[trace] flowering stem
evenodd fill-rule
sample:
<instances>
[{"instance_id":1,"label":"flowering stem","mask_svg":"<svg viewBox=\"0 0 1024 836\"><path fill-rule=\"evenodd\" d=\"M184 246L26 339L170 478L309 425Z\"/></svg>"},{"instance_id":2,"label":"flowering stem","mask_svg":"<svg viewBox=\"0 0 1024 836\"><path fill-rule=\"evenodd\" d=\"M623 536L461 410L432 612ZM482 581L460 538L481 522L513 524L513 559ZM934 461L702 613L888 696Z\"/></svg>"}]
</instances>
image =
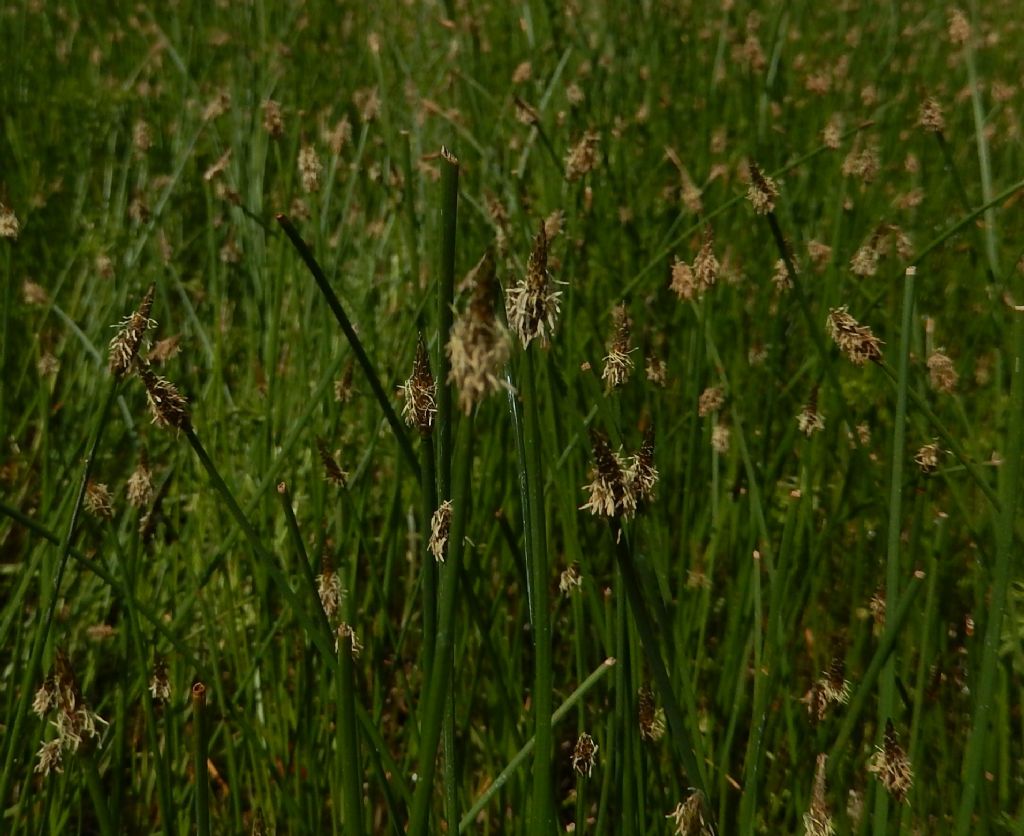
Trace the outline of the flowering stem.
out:
<instances>
[{"instance_id":1,"label":"flowering stem","mask_svg":"<svg viewBox=\"0 0 1024 836\"><path fill-rule=\"evenodd\" d=\"M427 689L419 743L419 779L413 800L413 808L407 832L415 836L421 836L428 831L429 818L437 756L448 693L451 684L457 589L468 513L470 476L472 461L472 433L473 419L471 415L459 425L454 471L456 475L452 500L453 508L446 560L440 573L439 616L435 660Z\"/></svg>"},{"instance_id":2,"label":"flowering stem","mask_svg":"<svg viewBox=\"0 0 1024 836\"><path fill-rule=\"evenodd\" d=\"M63 578L72 550L72 543L98 448L106 427L110 410L118 391L118 381L112 377L98 413L92 439L86 457L77 493L66 532L60 544L58 569L52 590L48 597L43 589L43 600L47 600L45 616L39 628L35 631L29 661L23 672L20 697L7 727L7 747L5 753L3 771L0 777L0 806L4 806L13 778L13 771L18 758L20 744L24 742L23 726L34 691L33 684L37 677L58 601Z\"/></svg>"},{"instance_id":3,"label":"flowering stem","mask_svg":"<svg viewBox=\"0 0 1024 836\"><path fill-rule=\"evenodd\" d=\"M907 410L908 372L911 331L911 321L914 305L914 269L909 269L905 275L898 366L897 396L891 453L891 472L887 539L886 610L896 606L899 595L900 538L902 527L902 491ZM880 738L886 727L886 721L892 719L895 685L895 660L891 655L883 669L880 682L878 708L878 733ZM888 820L888 792L877 792L875 796L874 823L875 832L886 833Z\"/></svg>"},{"instance_id":4,"label":"flowering stem","mask_svg":"<svg viewBox=\"0 0 1024 836\"><path fill-rule=\"evenodd\" d=\"M551 725L552 700L552 656L546 523L543 494L542 455L539 421L536 353L539 349L534 343L525 350L525 373L522 381L525 413L524 458L526 497L529 512L525 554L532 593L530 597L535 656L534 685L533 697L536 745L531 832L534 836L546 836L554 831L553 787L552 768L553 744Z\"/></svg>"},{"instance_id":5,"label":"flowering stem","mask_svg":"<svg viewBox=\"0 0 1024 836\"><path fill-rule=\"evenodd\" d=\"M435 460L435 449L432 435L423 436L421 451L421 497L423 505L421 530L423 534L420 550L423 562L422 566L423 626L422 670L429 671L433 669L437 624L437 594L438 570L435 558L427 547L433 514L438 507Z\"/></svg>"},{"instance_id":6,"label":"flowering stem","mask_svg":"<svg viewBox=\"0 0 1024 836\"><path fill-rule=\"evenodd\" d=\"M196 682L192 688L192 704L193 726L196 829L198 836L209 836L210 829L208 757L208 721L206 709L206 686L201 682Z\"/></svg>"},{"instance_id":7,"label":"flowering stem","mask_svg":"<svg viewBox=\"0 0 1024 836\"><path fill-rule=\"evenodd\" d=\"M83 774L88 792L92 801L100 833L104 836L113 836L117 832L113 824L107 802L107 793L103 788L95 758L92 752L88 751L84 747L79 750L78 756L81 763Z\"/></svg>"},{"instance_id":8,"label":"flowering stem","mask_svg":"<svg viewBox=\"0 0 1024 836\"><path fill-rule=\"evenodd\" d=\"M353 657L355 650L355 635L343 636L339 635L337 691L337 716L338 730L337 745L343 792L343 827L338 831L357 836L363 833L362 814L362 791L363 777L359 762L359 749L356 722L355 699L355 681L353 665Z\"/></svg>"},{"instance_id":9,"label":"flowering stem","mask_svg":"<svg viewBox=\"0 0 1024 836\"><path fill-rule=\"evenodd\" d=\"M307 243L303 239L286 215L278 214L276 218L311 273L348 341L368 383L382 408L386 419L394 434L404 457L415 475L419 477L419 465L404 428L383 388L379 378L337 296Z\"/></svg>"}]
</instances>

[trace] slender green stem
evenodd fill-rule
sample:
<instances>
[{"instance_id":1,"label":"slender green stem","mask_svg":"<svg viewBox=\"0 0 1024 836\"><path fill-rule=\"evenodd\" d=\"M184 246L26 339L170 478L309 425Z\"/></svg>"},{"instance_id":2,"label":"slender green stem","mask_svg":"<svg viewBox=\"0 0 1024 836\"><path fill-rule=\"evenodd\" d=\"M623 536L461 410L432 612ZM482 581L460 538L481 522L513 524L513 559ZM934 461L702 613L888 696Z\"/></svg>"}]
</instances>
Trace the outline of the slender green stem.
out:
<instances>
[{"instance_id":1,"label":"slender green stem","mask_svg":"<svg viewBox=\"0 0 1024 836\"><path fill-rule=\"evenodd\" d=\"M192 688L193 745L194 763L196 833L200 836L210 836L210 826L208 756L208 724L206 700L206 686L201 682L196 682Z\"/></svg>"},{"instance_id":2,"label":"slender green stem","mask_svg":"<svg viewBox=\"0 0 1024 836\"><path fill-rule=\"evenodd\" d=\"M535 652L534 691L533 695L536 748L534 763L531 832L534 836L546 836L555 830L552 766L553 744L551 725L552 698L552 657L546 522L543 492L542 456L538 401L539 383L537 376L536 353L540 349L535 342L525 350L525 371L523 387L525 418L525 478L530 527L526 534L526 557L528 574L531 579L531 614Z\"/></svg>"},{"instance_id":3,"label":"slender green stem","mask_svg":"<svg viewBox=\"0 0 1024 836\"><path fill-rule=\"evenodd\" d=\"M413 808L407 832L415 836L425 834L428 828L437 753L439 747L448 689L451 683L458 577L462 558L470 497L469 490L473 443L472 434L473 418L469 417L459 424L455 466L456 481L454 486L452 519L446 560L440 574L440 587L438 629L434 669L429 672L430 676L420 738L419 756L420 760L419 779L413 800Z\"/></svg>"},{"instance_id":4,"label":"slender green stem","mask_svg":"<svg viewBox=\"0 0 1024 836\"><path fill-rule=\"evenodd\" d=\"M435 452L432 434L422 437L421 456L422 541L420 551L422 558L423 637L422 658L422 669L427 672L433 669L437 627L438 568L435 558L426 546L434 513L438 506L435 460Z\"/></svg>"},{"instance_id":5,"label":"slender green stem","mask_svg":"<svg viewBox=\"0 0 1024 836\"><path fill-rule=\"evenodd\" d=\"M276 218L311 273L348 341L368 383L382 409L403 454L413 473L419 478L419 465L405 429L397 415L373 365L330 283L308 245L285 214L278 214Z\"/></svg>"},{"instance_id":6,"label":"slender green stem","mask_svg":"<svg viewBox=\"0 0 1024 836\"><path fill-rule=\"evenodd\" d=\"M510 779L535 749L536 737L530 738L476 800L459 823L459 832L465 831L472 825L479 814ZM616 663L615 658L608 658L580 684L552 715L551 722L552 726L557 725L576 706L580 704L583 698Z\"/></svg>"},{"instance_id":7,"label":"slender green stem","mask_svg":"<svg viewBox=\"0 0 1024 836\"><path fill-rule=\"evenodd\" d=\"M353 657L356 652L353 634L339 636L339 674L337 680L338 718L338 741L342 772L344 833L358 836L363 833L362 810L362 792L363 776L360 768L359 745L356 727L355 694L355 683Z\"/></svg>"},{"instance_id":8,"label":"slender green stem","mask_svg":"<svg viewBox=\"0 0 1024 836\"><path fill-rule=\"evenodd\" d=\"M85 781L93 806L100 832L104 836L115 836L117 831L112 820L107 798L108 793L104 790L95 757L93 752L80 749L79 756Z\"/></svg>"},{"instance_id":9,"label":"slender green stem","mask_svg":"<svg viewBox=\"0 0 1024 836\"><path fill-rule=\"evenodd\" d=\"M900 542L902 527L902 503L908 384L911 325L914 303L914 269L910 268L905 275L898 362L897 395L891 451L889 514L887 534L886 585L886 609L894 608L899 600ZM878 735L881 740L888 720L892 720L896 674L894 657L890 656L883 669L880 680L878 707ZM875 794L874 827L876 833L887 833L889 806L888 793L880 792Z\"/></svg>"}]
</instances>

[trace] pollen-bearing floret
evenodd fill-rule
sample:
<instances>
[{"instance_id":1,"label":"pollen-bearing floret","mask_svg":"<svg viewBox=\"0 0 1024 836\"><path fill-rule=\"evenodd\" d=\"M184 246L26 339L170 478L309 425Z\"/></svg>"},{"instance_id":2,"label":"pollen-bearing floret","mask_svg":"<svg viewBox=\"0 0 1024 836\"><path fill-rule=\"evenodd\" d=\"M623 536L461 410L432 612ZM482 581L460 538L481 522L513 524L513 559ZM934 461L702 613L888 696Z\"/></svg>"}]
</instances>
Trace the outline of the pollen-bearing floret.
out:
<instances>
[{"instance_id":1,"label":"pollen-bearing floret","mask_svg":"<svg viewBox=\"0 0 1024 836\"><path fill-rule=\"evenodd\" d=\"M762 215L772 212L775 207L775 202L779 194L779 189L774 179L764 174L756 164L751 163L749 167L750 183L748 188L747 197L757 214Z\"/></svg>"},{"instance_id":2,"label":"pollen-bearing floret","mask_svg":"<svg viewBox=\"0 0 1024 836\"><path fill-rule=\"evenodd\" d=\"M147 329L155 328L157 323L149 317L154 299L155 286L151 284L136 310L118 325L118 332L109 343L109 359L108 366L111 373L120 378L125 376L133 370L138 352Z\"/></svg>"},{"instance_id":3,"label":"pollen-bearing floret","mask_svg":"<svg viewBox=\"0 0 1024 836\"><path fill-rule=\"evenodd\" d=\"M426 436L432 432L436 407L435 395L436 391L435 382L430 367L426 345L421 333L418 340L412 375L401 388L404 396L403 416L408 426L417 428L421 435Z\"/></svg>"},{"instance_id":4,"label":"pollen-bearing floret","mask_svg":"<svg viewBox=\"0 0 1024 836\"><path fill-rule=\"evenodd\" d=\"M877 748L868 765L868 771L876 775L890 795L898 802L904 802L913 783L913 771L909 758L901 746L891 720L887 720L883 746Z\"/></svg>"},{"instance_id":5,"label":"pollen-bearing floret","mask_svg":"<svg viewBox=\"0 0 1024 836\"><path fill-rule=\"evenodd\" d=\"M535 338L539 338L545 348L555 327L560 307L560 292L551 289L552 284L548 268L548 235L546 222L541 222L529 259L525 278L508 290L506 301L507 315L510 327L517 335L525 347Z\"/></svg>"},{"instance_id":6,"label":"pollen-bearing floret","mask_svg":"<svg viewBox=\"0 0 1024 836\"><path fill-rule=\"evenodd\" d=\"M870 327L859 324L856 319L849 314L846 306L830 309L826 324L829 335L838 347L855 365L863 365L868 361L880 361L882 357L881 345L884 344L873 333Z\"/></svg>"},{"instance_id":7,"label":"pollen-bearing floret","mask_svg":"<svg viewBox=\"0 0 1024 836\"><path fill-rule=\"evenodd\" d=\"M621 455L612 452L603 433L593 430L591 436L595 463L592 469L592 481L583 488L590 494L588 500L580 510L588 510L596 516L620 517L629 518L635 514L637 506L637 499L626 464Z\"/></svg>"},{"instance_id":8,"label":"pollen-bearing floret","mask_svg":"<svg viewBox=\"0 0 1024 836\"><path fill-rule=\"evenodd\" d=\"M147 398L154 423L161 427L181 429L188 429L191 425L187 401L170 381L154 373L148 365L139 368L139 374L147 390Z\"/></svg>"},{"instance_id":9,"label":"pollen-bearing floret","mask_svg":"<svg viewBox=\"0 0 1024 836\"><path fill-rule=\"evenodd\" d=\"M453 506L451 500L444 500L433 514L431 520L431 533L428 545L430 551L437 562L444 563L447 554L450 529Z\"/></svg>"},{"instance_id":10,"label":"pollen-bearing floret","mask_svg":"<svg viewBox=\"0 0 1024 836\"><path fill-rule=\"evenodd\" d=\"M503 388L504 384L499 376L510 355L510 342L508 332L495 318L494 307L495 266L492 253L488 250L473 271L474 289L469 308L454 322L446 349L451 368L448 379L458 387L460 408L467 414L488 395Z\"/></svg>"},{"instance_id":11,"label":"pollen-bearing floret","mask_svg":"<svg viewBox=\"0 0 1024 836\"><path fill-rule=\"evenodd\" d=\"M604 358L604 365L602 377L610 390L619 387L628 381L634 367L634 361L630 355L636 349L630 347L631 328L632 322L623 303L614 308L612 314L614 330L612 340L608 347L608 353Z\"/></svg>"}]
</instances>

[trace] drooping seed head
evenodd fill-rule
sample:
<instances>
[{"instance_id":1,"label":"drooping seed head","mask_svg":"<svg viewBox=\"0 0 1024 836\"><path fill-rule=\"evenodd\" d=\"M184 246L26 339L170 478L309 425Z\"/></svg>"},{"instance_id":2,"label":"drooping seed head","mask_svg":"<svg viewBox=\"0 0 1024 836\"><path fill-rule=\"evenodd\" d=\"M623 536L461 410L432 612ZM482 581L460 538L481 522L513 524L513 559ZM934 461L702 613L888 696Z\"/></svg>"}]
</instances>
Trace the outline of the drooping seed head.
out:
<instances>
[{"instance_id":1,"label":"drooping seed head","mask_svg":"<svg viewBox=\"0 0 1024 836\"><path fill-rule=\"evenodd\" d=\"M150 318L155 291L155 285L151 284L144 295L137 309L117 326L119 330L109 344L109 358L108 367L111 373L121 379L133 371L138 353L147 329L155 328L157 323Z\"/></svg>"},{"instance_id":2,"label":"drooping seed head","mask_svg":"<svg viewBox=\"0 0 1024 836\"><path fill-rule=\"evenodd\" d=\"M154 373L149 365L139 367L138 372L147 390L147 398L154 423L158 426L167 428L188 429L191 425L187 401L170 381Z\"/></svg>"}]
</instances>

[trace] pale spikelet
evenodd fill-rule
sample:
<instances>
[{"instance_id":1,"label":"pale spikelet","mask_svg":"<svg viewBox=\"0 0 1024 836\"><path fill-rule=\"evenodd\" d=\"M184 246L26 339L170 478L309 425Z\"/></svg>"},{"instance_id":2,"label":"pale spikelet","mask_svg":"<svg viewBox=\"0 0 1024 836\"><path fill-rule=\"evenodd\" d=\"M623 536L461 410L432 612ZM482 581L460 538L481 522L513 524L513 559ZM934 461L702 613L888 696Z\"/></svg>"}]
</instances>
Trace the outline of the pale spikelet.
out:
<instances>
[{"instance_id":1,"label":"pale spikelet","mask_svg":"<svg viewBox=\"0 0 1024 836\"><path fill-rule=\"evenodd\" d=\"M656 705L653 692L649 686L645 685L638 690L638 722L640 730L641 738L655 743L662 738L666 730L666 722L664 709Z\"/></svg>"},{"instance_id":2,"label":"pale spikelet","mask_svg":"<svg viewBox=\"0 0 1024 836\"><path fill-rule=\"evenodd\" d=\"M432 432L436 410L435 395L436 391L435 382L430 368L428 352L422 333L418 339L412 374L401 388L404 396L403 417L408 426L417 428L422 436L427 436Z\"/></svg>"},{"instance_id":3,"label":"pale spikelet","mask_svg":"<svg viewBox=\"0 0 1024 836\"><path fill-rule=\"evenodd\" d=\"M327 144L331 152L335 156L340 155L345 146L351 141L352 133L352 127L347 113L337 122L333 128L324 134L324 140Z\"/></svg>"},{"instance_id":4,"label":"pale spikelet","mask_svg":"<svg viewBox=\"0 0 1024 836\"><path fill-rule=\"evenodd\" d=\"M52 771L61 771L63 754L77 752L82 744L100 737L100 728L109 724L101 717L92 711L81 696L68 658L62 650L58 650L54 665L54 671L48 678L47 692L45 700L37 693L34 707L41 716L55 710L56 718L50 722L57 729L57 738L43 744L37 754L38 760L36 771L47 775Z\"/></svg>"},{"instance_id":5,"label":"pale spikelet","mask_svg":"<svg viewBox=\"0 0 1024 836\"><path fill-rule=\"evenodd\" d=\"M652 425L646 430L640 451L632 457L626 472L626 478L630 490L636 498L638 505L652 501L654 497L654 489L660 476L654 463L654 429Z\"/></svg>"},{"instance_id":6,"label":"pale spikelet","mask_svg":"<svg viewBox=\"0 0 1024 836\"><path fill-rule=\"evenodd\" d=\"M909 759L900 744L891 720L887 720L883 746L877 747L868 765L868 771L876 775L890 795L899 803L904 802L913 783L913 770Z\"/></svg>"},{"instance_id":7,"label":"pale spikelet","mask_svg":"<svg viewBox=\"0 0 1024 836\"><path fill-rule=\"evenodd\" d=\"M323 166L315 147L307 144L300 149L297 163L303 190L309 194L320 190Z\"/></svg>"},{"instance_id":8,"label":"pale spikelet","mask_svg":"<svg viewBox=\"0 0 1024 836\"><path fill-rule=\"evenodd\" d=\"M158 324L149 317L154 299L155 285L151 284L142 299L137 309L117 326L118 331L109 344L109 354L108 367L111 373L120 379L133 371L138 353L147 329L153 329Z\"/></svg>"},{"instance_id":9,"label":"pale spikelet","mask_svg":"<svg viewBox=\"0 0 1024 836\"><path fill-rule=\"evenodd\" d=\"M664 389L667 385L667 364L665 360L652 354L647 356L646 360L645 369L646 379L651 383Z\"/></svg>"},{"instance_id":10,"label":"pale spikelet","mask_svg":"<svg viewBox=\"0 0 1024 836\"><path fill-rule=\"evenodd\" d=\"M685 802L678 803L675 809L665 817L673 821L673 833L677 836L714 836L714 831L704 817L703 806L703 796L699 790L694 790Z\"/></svg>"},{"instance_id":11,"label":"pale spikelet","mask_svg":"<svg viewBox=\"0 0 1024 836\"><path fill-rule=\"evenodd\" d=\"M280 105L276 100L268 99L262 103L263 128L272 139L278 139L282 137L284 133L284 124L282 110Z\"/></svg>"},{"instance_id":12,"label":"pale spikelet","mask_svg":"<svg viewBox=\"0 0 1024 836\"><path fill-rule=\"evenodd\" d=\"M358 658L363 648L363 646L356 632L348 623L342 622L337 629L337 635L335 647L335 652L340 652L343 645L348 643L352 658Z\"/></svg>"},{"instance_id":13,"label":"pale spikelet","mask_svg":"<svg viewBox=\"0 0 1024 836\"><path fill-rule=\"evenodd\" d=\"M774 265L771 281L778 293L785 293L792 289L793 283L784 258L778 258ZM797 272L795 261L793 264L794 272Z\"/></svg>"},{"instance_id":14,"label":"pale spikelet","mask_svg":"<svg viewBox=\"0 0 1024 836\"><path fill-rule=\"evenodd\" d=\"M112 498L108 486L103 483L89 481L87 485L84 500L84 506L87 512L100 519L108 520L113 517Z\"/></svg>"},{"instance_id":15,"label":"pale spikelet","mask_svg":"<svg viewBox=\"0 0 1024 836\"><path fill-rule=\"evenodd\" d=\"M488 395L505 387L500 376L510 354L510 339L507 331L494 317L494 299L495 267L492 253L489 249L474 269L471 278L474 284L473 296L467 310L456 320L452 328L446 350L450 365L449 382L454 382L458 389L460 409L467 414Z\"/></svg>"},{"instance_id":16,"label":"pale spikelet","mask_svg":"<svg viewBox=\"0 0 1024 836\"><path fill-rule=\"evenodd\" d=\"M166 702L170 699L171 693L171 688L168 667L165 659L158 654L154 660L153 671L149 683L148 688L154 701L162 702Z\"/></svg>"},{"instance_id":17,"label":"pale spikelet","mask_svg":"<svg viewBox=\"0 0 1024 836\"><path fill-rule=\"evenodd\" d=\"M672 267L670 288L678 296L681 301L689 301L699 296L700 287L692 268L689 264L677 258Z\"/></svg>"},{"instance_id":18,"label":"pale spikelet","mask_svg":"<svg viewBox=\"0 0 1024 836\"><path fill-rule=\"evenodd\" d=\"M579 510L589 510L595 516L621 517L630 518L635 514L637 505L636 497L628 480L625 463L620 455L611 451L606 436L595 430L591 430L591 438L595 463L591 470L591 482L582 488L590 495L587 501Z\"/></svg>"},{"instance_id":19,"label":"pale spikelet","mask_svg":"<svg viewBox=\"0 0 1024 836\"><path fill-rule=\"evenodd\" d=\"M712 228L709 226L705 227L702 245L693 263L693 274L697 282L699 295L713 287L717 281L720 271L720 264L713 250L714 238Z\"/></svg>"},{"instance_id":20,"label":"pale spikelet","mask_svg":"<svg viewBox=\"0 0 1024 836\"><path fill-rule=\"evenodd\" d=\"M882 359L881 342L872 332L868 326L862 326L849 314L846 306L830 309L826 323L829 335L842 352L856 365L863 365L869 360L878 362Z\"/></svg>"},{"instance_id":21,"label":"pale spikelet","mask_svg":"<svg viewBox=\"0 0 1024 836\"><path fill-rule=\"evenodd\" d=\"M922 102L919 112L918 124L926 131L933 133L941 133L945 131L945 124L943 112L941 105L935 97L929 97Z\"/></svg>"},{"instance_id":22,"label":"pale spikelet","mask_svg":"<svg viewBox=\"0 0 1024 836\"><path fill-rule=\"evenodd\" d=\"M147 399L152 416L153 423L160 427L182 429L191 427L187 400L180 394L175 386L166 379L155 374L147 364L138 368L138 373L147 389Z\"/></svg>"},{"instance_id":23,"label":"pale spikelet","mask_svg":"<svg viewBox=\"0 0 1024 836\"><path fill-rule=\"evenodd\" d=\"M828 266L832 257L832 247L812 239L807 245L808 256L814 269L820 272Z\"/></svg>"},{"instance_id":24,"label":"pale spikelet","mask_svg":"<svg viewBox=\"0 0 1024 836\"><path fill-rule=\"evenodd\" d=\"M604 358L604 365L602 375L602 379L610 390L624 385L630 377L635 364L630 354L637 349L630 347L631 327L632 323L624 303L616 306L612 311L613 327L613 336L608 348L608 353Z\"/></svg>"},{"instance_id":25,"label":"pale spikelet","mask_svg":"<svg viewBox=\"0 0 1024 836\"><path fill-rule=\"evenodd\" d=\"M431 532L428 547L436 562L444 563L446 559L453 507L451 500L444 500L434 512L431 519Z\"/></svg>"},{"instance_id":26,"label":"pale spikelet","mask_svg":"<svg viewBox=\"0 0 1024 836\"><path fill-rule=\"evenodd\" d=\"M324 472L324 477L327 482L337 487L346 487L348 474L339 465L334 455L327 444L325 439L321 438L317 438L316 443L318 453Z\"/></svg>"},{"instance_id":27,"label":"pale spikelet","mask_svg":"<svg viewBox=\"0 0 1024 836\"><path fill-rule=\"evenodd\" d=\"M843 176L859 178L864 184L872 183L880 171L880 161L877 146L869 145L859 150L854 148L846 157L842 165Z\"/></svg>"},{"instance_id":28,"label":"pale spikelet","mask_svg":"<svg viewBox=\"0 0 1024 836\"><path fill-rule=\"evenodd\" d=\"M17 217L12 209L0 203L0 238L5 238L11 240L17 240L20 230L20 225Z\"/></svg>"},{"instance_id":29,"label":"pale spikelet","mask_svg":"<svg viewBox=\"0 0 1024 836\"><path fill-rule=\"evenodd\" d=\"M971 26L964 12L957 7L950 12L948 23L948 35L951 43L957 46L965 44L970 40L971 34Z\"/></svg>"},{"instance_id":30,"label":"pale spikelet","mask_svg":"<svg viewBox=\"0 0 1024 836\"><path fill-rule=\"evenodd\" d=\"M840 147L842 139L842 119L837 113L833 115L822 131L822 136L823 144L828 148L832 150L836 150Z\"/></svg>"},{"instance_id":31,"label":"pale spikelet","mask_svg":"<svg viewBox=\"0 0 1024 836\"><path fill-rule=\"evenodd\" d=\"M917 452L914 457L915 462L923 473L928 474L932 473L937 469L940 462L940 453L942 452L937 442L933 442L923 445Z\"/></svg>"},{"instance_id":32,"label":"pale spikelet","mask_svg":"<svg viewBox=\"0 0 1024 836\"><path fill-rule=\"evenodd\" d=\"M29 279L24 279L22 286L22 297L25 304L32 306L41 306L49 304L50 298L44 287Z\"/></svg>"},{"instance_id":33,"label":"pale spikelet","mask_svg":"<svg viewBox=\"0 0 1024 836\"><path fill-rule=\"evenodd\" d=\"M927 361L930 384L936 391L944 393L951 393L955 390L958 380L958 375L952 360L939 348L931 354Z\"/></svg>"},{"instance_id":34,"label":"pale spikelet","mask_svg":"<svg viewBox=\"0 0 1024 836\"><path fill-rule=\"evenodd\" d=\"M597 164L597 152L599 140L598 134L593 131L587 131L569 152L566 158L565 167L565 177L570 183L580 179L595 168Z\"/></svg>"},{"instance_id":35,"label":"pale spikelet","mask_svg":"<svg viewBox=\"0 0 1024 836\"><path fill-rule=\"evenodd\" d=\"M152 501L154 494L154 488L146 454L143 449L136 468L128 479L126 489L127 498L130 505L139 508L149 505Z\"/></svg>"},{"instance_id":36,"label":"pale spikelet","mask_svg":"<svg viewBox=\"0 0 1024 836\"><path fill-rule=\"evenodd\" d=\"M562 594L568 596L575 590L581 588L583 579L578 566L574 563L561 572L559 583L559 589Z\"/></svg>"},{"instance_id":37,"label":"pale spikelet","mask_svg":"<svg viewBox=\"0 0 1024 836\"><path fill-rule=\"evenodd\" d=\"M150 149L152 145L152 132L148 123L143 120L137 120L133 126L132 137L133 147L137 156L144 156Z\"/></svg>"},{"instance_id":38,"label":"pale spikelet","mask_svg":"<svg viewBox=\"0 0 1024 836\"><path fill-rule=\"evenodd\" d=\"M572 767L577 774L591 777L593 769L596 763L596 758L599 747L591 736L584 731L579 737L574 748L572 759Z\"/></svg>"},{"instance_id":39,"label":"pale spikelet","mask_svg":"<svg viewBox=\"0 0 1024 836\"><path fill-rule=\"evenodd\" d=\"M825 698L830 702L838 704L847 704L850 697L850 684L845 678L845 664L842 657L836 655L827 671L823 672L820 684Z\"/></svg>"},{"instance_id":40,"label":"pale spikelet","mask_svg":"<svg viewBox=\"0 0 1024 836\"><path fill-rule=\"evenodd\" d=\"M877 230L858 248L851 259L850 266L851 272L860 277L868 277L876 275L878 267L880 254L880 236Z\"/></svg>"},{"instance_id":41,"label":"pale spikelet","mask_svg":"<svg viewBox=\"0 0 1024 836\"><path fill-rule=\"evenodd\" d=\"M546 347L554 330L560 307L560 292L552 290L548 266L548 242L547 221L541 223L528 261L526 277L508 290L506 298L506 311L509 325L525 347L535 338L539 338L541 345Z\"/></svg>"},{"instance_id":42,"label":"pale spikelet","mask_svg":"<svg viewBox=\"0 0 1024 836\"><path fill-rule=\"evenodd\" d=\"M698 415L701 417L706 417L719 411L725 403L725 396L722 387L712 386L705 389L701 394L698 401Z\"/></svg>"},{"instance_id":43,"label":"pale spikelet","mask_svg":"<svg viewBox=\"0 0 1024 836\"><path fill-rule=\"evenodd\" d=\"M826 798L826 776L827 754L818 754L814 782L809 810L803 815L803 819L806 836L832 836L836 833Z\"/></svg>"},{"instance_id":44,"label":"pale spikelet","mask_svg":"<svg viewBox=\"0 0 1024 836\"><path fill-rule=\"evenodd\" d=\"M712 430L711 443L712 449L717 453L721 455L728 453L731 439L731 430L727 425L719 423L714 426Z\"/></svg>"},{"instance_id":45,"label":"pale spikelet","mask_svg":"<svg viewBox=\"0 0 1024 836\"><path fill-rule=\"evenodd\" d=\"M32 705L32 711L41 719L45 717L58 703L58 685L52 676L46 678L36 693Z\"/></svg>"},{"instance_id":46,"label":"pale spikelet","mask_svg":"<svg viewBox=\"0 0 1024 836\"><path fill-rule=\"evenodd\" d=\"M750 162L749 169L750 182L747 193L747 198L753 206L756 214L763 215L774 211L775 203L779 194L778 186L772 178L764 174L756 164Z\"/></svg>"},{"instance_id":47,"label":"pale spikelet","mask_svg":"<svg viewBox=\"0 0 1024 836\"><path fill-rule=\"evenodd\" d=\"M515 69L512 76L512 83L515 85L519 85L524 83L530 79L532 75L532 64L528 61L522 61Z\"/></svg>"},{"instance_id":48,"label":"pale spikelet","mask_svg":"<svg viewBox=\"0 0 1024 836\"><path fill-rule=\"evenodd\" d=\"M325 553L321 563L321 571L316 578L318 596L325 615L330 621L338 611L344 597L344 591L340 576L333 570Z\"/></svg>"},{"instance_id":49,"label":"pale spikelet","mask_svg":"<svg viewBox=\"0 0 1024 836\"><path fill-rule=\"evenodd\" d=\"M823 430L825 425L824 417L820 413L818 409L817 396L817 388L812 393L808 402L796 417L799 431L808 437Z\"/></svg>"}]
</instances>

